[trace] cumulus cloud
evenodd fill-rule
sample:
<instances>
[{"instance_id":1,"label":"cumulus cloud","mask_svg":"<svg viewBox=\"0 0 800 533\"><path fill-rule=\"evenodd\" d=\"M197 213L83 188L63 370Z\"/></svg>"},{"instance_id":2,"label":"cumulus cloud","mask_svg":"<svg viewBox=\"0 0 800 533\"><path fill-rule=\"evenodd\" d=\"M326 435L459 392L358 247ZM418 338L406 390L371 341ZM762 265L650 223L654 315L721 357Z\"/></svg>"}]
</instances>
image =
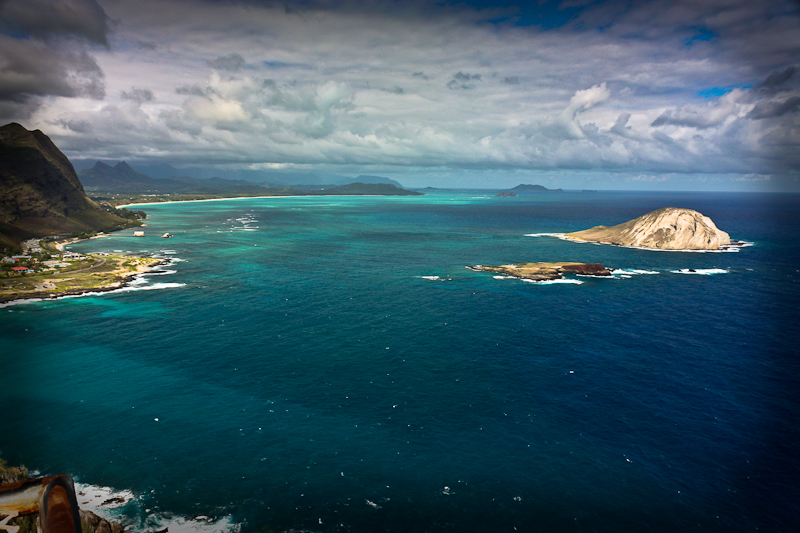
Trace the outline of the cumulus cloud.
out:
<instances>
[{"instance_id":1,"label":"cumulus cloud","mask_svg":"<svg viewBox=\"0 0 800 533\"><path fill-rule=\"evenodd\" d=\"M45 21L26 22L30 38L22 39L10 32L0 37L0 108L27 112L30 126L41 127L80 156L91 153L105 159L131 159L133 154L175 162L253 165L263 169L281 165L324 165L325 169L369 167L371 174L387 168L498 169L601 169L650 176L668 172L736 172L765 175L797 168L800 151L800 93L796 62L800 36L783 15L787 3L669 1L577 3L573 17L554 27L522 27L496 22L489 10L473 9L469 2L450 5L383 2L362 4L308 3L299 13L270 2L236 3L192 0L119 0L105 3L103 41L85 28L59 30L67 45L57 45ZM103 106L82 99L101 97L108 93ZM16 28L22 28L23 15L16 15ZM121 21L110 34L110 19Z\"/></svg>"}]
</instances>

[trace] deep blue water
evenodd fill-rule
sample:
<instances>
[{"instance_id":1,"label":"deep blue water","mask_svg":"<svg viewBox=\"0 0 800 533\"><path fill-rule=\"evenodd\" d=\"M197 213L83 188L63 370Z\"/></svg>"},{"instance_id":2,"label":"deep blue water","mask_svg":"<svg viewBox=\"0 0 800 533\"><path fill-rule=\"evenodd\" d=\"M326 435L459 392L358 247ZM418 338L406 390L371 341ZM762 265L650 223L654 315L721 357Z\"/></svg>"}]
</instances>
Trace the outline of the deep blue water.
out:
<instances>
[{"instance_id":1,"label":"deep blue water","mask_svg":"<svg viewBox=\"0 0 800 533\"><path fill-rule=\"evenodd\" d=\"M796 306L800 300L800 199L797 195L597 192L502 198L478 191L441 191L417 197L251 199L146 206L148 238L133 238L130 231L72 246L75 251L126 251L177 258L166 274L147 276L133 291L0 307L0 403L3 407L0 457L47 474L69 473L82 483L133 491L132 502L107 512L127 522L134 531L216 529L252 531L506 531L571 532L795 531L799 530L800 356ZM572 231L600 224L613 225L667 205L697 209L734 237L753 244L735 253L658 252L574 243L535 234ZM464 266L527 261L595 261L630 273L610 279L574 278L584 283L532 284L471 271ZM189 520L200 515L211 517L213 524ZM155 237L168 230L176 236L168 240ZM675 273L688 267L707 274Z\"/></svg>"}]
</instances>

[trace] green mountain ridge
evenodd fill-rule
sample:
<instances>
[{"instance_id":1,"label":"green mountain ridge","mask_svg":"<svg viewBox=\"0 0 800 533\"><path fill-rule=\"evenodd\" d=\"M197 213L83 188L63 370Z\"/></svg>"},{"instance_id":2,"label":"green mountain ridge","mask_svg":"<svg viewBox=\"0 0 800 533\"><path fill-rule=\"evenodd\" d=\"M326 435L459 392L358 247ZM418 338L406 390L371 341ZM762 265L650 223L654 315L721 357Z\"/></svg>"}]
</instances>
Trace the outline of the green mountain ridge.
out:
<instances>
[{"instance_id":1,"label":"green mountain ridge","mask_svg":"<svg viewBox=\"0 0 800 533\"><path fill-rule=\"evenodd\" d=\"M209 178L196 178L184 176L156 179L135 170L124 161L112 166L98 161L92 168L80 171L78 175L83 186L94 195L110 194L115 195L178 195L245 196L337 195L415 195L422 194L403 189L390 179L373 176L363 176L366 182L357 182L340 185L318 185L287 187L269 187L242 180L231 180L217 177Z\"/></svg>"},{"instance_id":2,"label":"green mountain ridge","mask_svg":"<svg viewBox=\"0 0 800 533\"><path fill-rule=\"evenodd\" d=\"M22 240L62 233L78 233L101 230L106 231L132 225L130 221L105 210L87 196L70 161L41 130L29 131L19 124L11 123L0 128L0 247L18 249Z\"/></svg>"}]
</instances>

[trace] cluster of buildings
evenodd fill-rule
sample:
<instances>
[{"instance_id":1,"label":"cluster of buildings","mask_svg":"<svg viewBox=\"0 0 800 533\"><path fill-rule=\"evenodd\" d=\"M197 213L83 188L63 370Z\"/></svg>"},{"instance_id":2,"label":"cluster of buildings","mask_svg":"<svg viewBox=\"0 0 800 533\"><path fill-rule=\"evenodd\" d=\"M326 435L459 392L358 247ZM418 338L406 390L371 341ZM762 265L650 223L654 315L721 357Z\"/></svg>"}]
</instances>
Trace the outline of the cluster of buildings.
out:
<instances>
[{"instance_id":1,"label":"cluster of buildings","mask_svg":"<svg viewBox=\"0 0 800 533\"><path fill-rule=\"evenodd\" d=\"M4 257L0 259L0 263L10 263L16 265L10 268L10 272L22 274L35 271L48 270L71 267L73 261L87 259L86 255L72 252L65 252L59 256L52 256L51 260L40 261L33 255L27 254ZM30 248L26 249L30 252L34 251Z\"/></svg>"}]
</instances>

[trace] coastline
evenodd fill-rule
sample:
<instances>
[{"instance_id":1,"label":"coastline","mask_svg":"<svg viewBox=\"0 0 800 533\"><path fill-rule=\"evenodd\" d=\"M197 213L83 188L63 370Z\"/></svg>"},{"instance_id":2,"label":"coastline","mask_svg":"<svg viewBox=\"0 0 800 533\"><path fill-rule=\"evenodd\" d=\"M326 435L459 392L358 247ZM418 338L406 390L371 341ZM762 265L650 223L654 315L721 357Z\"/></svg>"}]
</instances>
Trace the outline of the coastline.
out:
<instances>
[{"instance_id":1,"label":"coastline","mask_svg":"<svg viewBox=\"0 0 800 533\"><path fill-rule=\"evenodd\" d=\"M325 198L348 197L405 197L410 195L367 194L331 194L327 195L321 194L310 194L306 195L278 195L256 196L224 197L187 200L177 200L163 201L123 204L115 207L120 208L125 208L133 206L171 204L197 202L207 202L225 200L279 199L286 198Z\"/></svg>"}]
</instances>

